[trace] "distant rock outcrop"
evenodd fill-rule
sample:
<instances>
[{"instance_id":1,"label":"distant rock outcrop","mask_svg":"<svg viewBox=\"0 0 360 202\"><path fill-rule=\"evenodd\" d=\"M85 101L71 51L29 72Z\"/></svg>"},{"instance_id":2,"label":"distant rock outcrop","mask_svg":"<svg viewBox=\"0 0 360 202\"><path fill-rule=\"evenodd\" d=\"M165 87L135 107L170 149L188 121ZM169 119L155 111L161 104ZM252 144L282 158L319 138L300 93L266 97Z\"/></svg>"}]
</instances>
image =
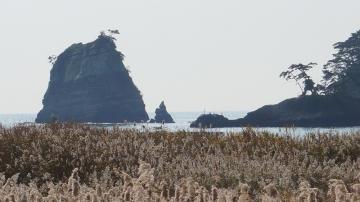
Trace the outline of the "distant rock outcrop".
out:
<instances>
[{"instance_id":1,"label":"distant rock outcrop","mask_svg":"<svg viewBox=\"0 0 360 202\"><path fill-rule=\"evenodd\" d=\"M173 119L169 113L167 111L166 107L164 103L164 101L162 101L160 105L155 111L155 118L150 121L152 123L175 123Z\"/></svg>"},{"instance_id":2,"label":"distant rock outcrop","mask_svg":"<svg viewBox=\"0 0 360 202\"><path fill-rule=\"evenodd\" d=\"M111 36L101 34L95 41L86 44L78 43L72 45L59 55L56 60L51 71L49 86L43 99L43 108L37 115L36 122L45 123L53 120L64 121L88 122L103 123L105 122L114 123L127 121L134 122L148 121L148 115L145 110L145 106L140 92L134 84L128 72L123 63L123 55L116 50L116 46Z\"/></svg>"},{"instance_id":3,"label":"distant rock outcrop","mask_svg":"<svg viewBox=\"0 0 360 202\"><path fill-rule=\"evenodd\" d=\"M195 128L213 128L232 127L236 127L236 123L237 124L235 120L230 120L222 115L210 113L211 114L204 114L198 117L197 120L196 120L190 124L190 127Z\"/></svg>"}]
</instances>

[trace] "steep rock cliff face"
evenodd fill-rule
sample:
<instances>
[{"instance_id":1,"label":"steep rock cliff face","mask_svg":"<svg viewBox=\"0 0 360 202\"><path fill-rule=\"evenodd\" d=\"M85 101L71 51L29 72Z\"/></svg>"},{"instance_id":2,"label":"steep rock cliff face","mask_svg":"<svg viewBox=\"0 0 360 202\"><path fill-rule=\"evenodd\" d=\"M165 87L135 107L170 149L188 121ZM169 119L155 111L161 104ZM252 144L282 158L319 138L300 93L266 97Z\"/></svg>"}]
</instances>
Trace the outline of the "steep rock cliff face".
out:
<instances>
[{"instance_id":1,"label":"steep rock cliff face","mask_svg":"<svg viewBox=\"0 0 360 202\"><path fill-rule=\"evenodd\" d=\"M48 122L53 120L64 121L107 123L114 123L128 121L134 122L147 121L148 117L140 91L136 87L123 63L123 55L117 51L113 38L105 35L100 35L95 41L86 44L78 43L72 45L59 55L51 71L49 85L43 100L43 109L38 113L36 122Z\"/></svg>"}]
</instances>

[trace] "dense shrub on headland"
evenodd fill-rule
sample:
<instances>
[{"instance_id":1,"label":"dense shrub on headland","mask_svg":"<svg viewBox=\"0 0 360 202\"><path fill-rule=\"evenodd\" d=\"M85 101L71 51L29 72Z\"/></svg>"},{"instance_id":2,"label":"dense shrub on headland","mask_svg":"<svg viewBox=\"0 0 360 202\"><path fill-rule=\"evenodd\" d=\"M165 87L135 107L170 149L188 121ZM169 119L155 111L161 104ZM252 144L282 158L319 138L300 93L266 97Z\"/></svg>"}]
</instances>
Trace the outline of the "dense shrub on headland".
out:
<instances>
[{"instance_id":1,"label":"dense shrub on headland","mask_svg":"<svg viewBox=\"0 0 360 202\"><path fill-rule=\"evenodd\" d=\"M148 201L317 201L358 201L360 194L359 174L360 168L360 133L342 135L336 134L309 134L301 138L288 135L281 136L264 132L257 133L250 129L234 134L228 134L197 132L178 132L122 130L118 128L107 129L75 124L52 124L37 126L18 126L10 128L0 128L0 197L0 201Z\"/></svg>"}]
</instances>

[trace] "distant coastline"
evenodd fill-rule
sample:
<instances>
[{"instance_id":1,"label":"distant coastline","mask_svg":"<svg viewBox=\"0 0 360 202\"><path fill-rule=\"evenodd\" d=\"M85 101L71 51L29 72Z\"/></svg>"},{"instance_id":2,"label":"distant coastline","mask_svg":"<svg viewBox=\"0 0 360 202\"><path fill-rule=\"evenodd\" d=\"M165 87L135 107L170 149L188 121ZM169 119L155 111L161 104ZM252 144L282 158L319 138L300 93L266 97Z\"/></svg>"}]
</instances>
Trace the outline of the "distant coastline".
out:
<instances>
[{"instance_id":1,"label":"distant coastline","mask_svg":"<svg viewBox=\"0 0 360 202\"><path fill-rule=\"evenodd\" d=\"M36 117L37 113L6 113L4 114L0 114L0 123L4 125L9 125L26 122L35 122ZM170 112L174 119L177 123L182 124L189 123L193 121L200 115L204 113L204 112L196 111L192 111L184 112L186 111L182 112ZM215 111L211 113L213 113L222 114L230 118L236 118L245 116L247 112L243 111ZM155 112L148 112L149 116L152 117L155 115Z\"/></svg>"},{"instance_id":2,"label":"distant coastline","mask_svg":"<svg viewBox=\"0 0 360 202\"><path fill-rule=\"evenodd\" d=\"M125 129L151 130L155 130L159 129L164 130L171 132L186 131L203 131L227 134L232 133L241 132L247 127L217 128L208 128L206 129L190 128L190 123L200 115L205 113L203 112L193 112L171 112L171 114L177 122L174 124L167 124L163 125L161 124L141 123L135 124L137 125L129 124L125 125L121 124L115 124ZM284 127L254 127L253 129L258 132L262 132L264 131L276 134L283 135L288 135L303 136L310 133L328 132L330 133L347 134L356 132L360 131L360 127L355 127L323 128L315 127L311 128L295 127L288 128ZM0 114L0 123L2 126L9 127L14 126L18 124L25 123L34 123L35 117L36 119L36 114L26 113L28 114ZM224 111L222 112L210 112L221 114L232 119L245 116L247 112L235 111ZM110 127L114 126L114 124L93 124L100 127ZM151 112L148 116L154 116L155 112Z\"/></svg>"}]
</instances>

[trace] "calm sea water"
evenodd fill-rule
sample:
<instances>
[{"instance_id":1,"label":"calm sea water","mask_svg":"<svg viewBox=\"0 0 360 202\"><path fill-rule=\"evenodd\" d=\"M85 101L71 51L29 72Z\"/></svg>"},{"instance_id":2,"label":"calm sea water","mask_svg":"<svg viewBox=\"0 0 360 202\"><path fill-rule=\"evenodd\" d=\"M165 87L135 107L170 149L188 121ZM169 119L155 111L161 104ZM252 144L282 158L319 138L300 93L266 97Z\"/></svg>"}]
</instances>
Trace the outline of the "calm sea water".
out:
<instances>
[{"instance_id":1,"label":"calm sea water","mask_svg":"<svg viewBox=\"0 0 360 202\"><path fill-rule=\"evenodd\" d=\"M190 128L190 123L204 112L172 112L171 114L174 119L176 123L172 124L151 124L147 123L143 124L105 124L95 124L93 125L108 127L112 127L115 125L125 128L129 128L143 130L159 130L159 129L171 131L197 131L200 129L194 129ZM281 134L288 134L297 136L301 136L308 133L313 133L324 132L345 134L350 133L356 132L360 132L360 127L333 128L287 128L274 127L270 128L253 128L257 131L264 131ZM13 125L24 123L34 123L37 114L0 114L0 124L6 127L15 126ZM243 117L246 115L246 112L240 112L235 111L231 112L213 112L216 113L221 114L230 119L235 119ZM207 131L212 132L222 132L227 133L236 132L240 132L245 129L240 127L238 128L223 128L207 129ZM149 117L154 117L154 113L149 113Z\"/></svg>"},{"instance_id":2,"label":"calm sea water","mask_svg":"<svg viewBox=\"0 0 360 202\"><path fill-rule=\"evenodd\" d=\"M35 122L36 114L0 114L0 123L4 126L13 126L20 123L31 123ZM187 126L188 128L192 121L196 120L203 112L172 112L170 113L176 123L177 124L167 124L169 125L183 127ZM230 119L235 119L240 118L246 115L246 112L237 112L233 111L235 112L213 112L216 113L221 114ZM152 118L155 116L155 113L149 113L149 117Z\"/></svg>"}]
</instances>

